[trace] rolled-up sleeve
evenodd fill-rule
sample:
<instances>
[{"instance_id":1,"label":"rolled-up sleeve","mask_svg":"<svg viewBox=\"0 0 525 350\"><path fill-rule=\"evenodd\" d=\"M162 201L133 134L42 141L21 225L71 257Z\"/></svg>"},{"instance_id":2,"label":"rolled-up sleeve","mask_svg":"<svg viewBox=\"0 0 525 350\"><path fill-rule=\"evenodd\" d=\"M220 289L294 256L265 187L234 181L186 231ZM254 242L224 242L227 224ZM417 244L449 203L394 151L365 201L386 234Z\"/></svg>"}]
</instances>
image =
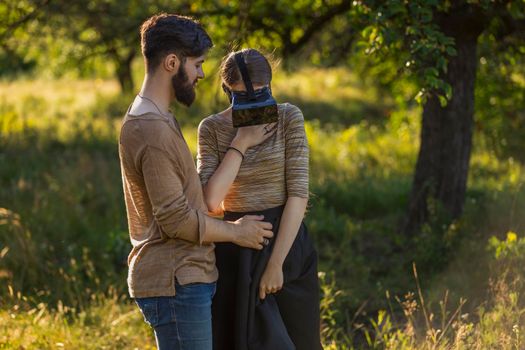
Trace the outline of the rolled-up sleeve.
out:
<instances>
[{"instance_id":1,"label":"rolled-up sleeve","mask_svg":"<svg viewBox=\"0 0 525 350\"><path fill-rule=\"evenodd\" d=\"M212 131L206 120L203 120L199 126L198 131L198 141L197 164L197 169L202 185L205 186L218 167L220 163L219 155L216 136Z\"/></svg>"},{"instance_id":2,"label":"rolled-up sleeve","mask_svg":"<svg viewBox=\"0 0 525 350\"><path fill-rule=\"evenodd\" d=\"M290 105L286 114L285 135L285 163L286 179L287 197L294 197L309 198L309 190L308 186L309 180L309 152L308 143L304 126L304 118L300 109L295 106Z\"/></svg>"},{"instance_id":3,"label":"rolled-up sleeve","mask_svg":"<svg viewBox=\"0 0 525 350\"><path fill-rule=\"evenodd\" d=\"M191 208L184 193L181 171L174 165L176 163L167 152L152 146L147 146L142 155L141 164L142 173L145 184L152 207L154 217L163 232L170 238L177 238L201 244L206 231L206 218L204 213L194 208Z\"/></svg>"}]
</instances>

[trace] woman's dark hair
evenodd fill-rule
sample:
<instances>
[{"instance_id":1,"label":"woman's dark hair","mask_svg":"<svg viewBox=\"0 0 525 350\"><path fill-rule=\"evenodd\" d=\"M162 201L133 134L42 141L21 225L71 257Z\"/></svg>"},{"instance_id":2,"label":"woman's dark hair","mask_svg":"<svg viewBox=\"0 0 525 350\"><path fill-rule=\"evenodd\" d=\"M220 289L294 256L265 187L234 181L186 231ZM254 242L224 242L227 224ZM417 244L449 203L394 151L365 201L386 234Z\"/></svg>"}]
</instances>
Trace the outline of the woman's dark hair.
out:
<instances>
[{"instance_id":1,"label":"woman's dark hair","mask_svg":"<svg viewBox=\"0 0 525 350\"><path fill-rule=\"evenodd\" d=\"M253 85L270 85L272 78L272 68L267 58L257 50L252 48L248 48L238 51L229 53L228 55L223 58L220 70L220 74L223 84L229 89L237 83L242 81L242 78L234 57L236 53L241 53L246 64L249 76Z\"/></svg>"},{"instance_id":2,"label":"woman's dark hair","mask_svg":"<svg viewBox=\"0 0 525 350\"><path fill-rule=\"evenodd\" d=\"M189 17L172 14L163 13L151 17L143 23L140 30L141 38L141 48L145 61L148 73L152 73L160 64L165 56L174 53L178 56L181 61L185 61L185 57L197 57L206 53L213 45L211 38L199 23L195 20Z\"/></svg>"}]
</instances>

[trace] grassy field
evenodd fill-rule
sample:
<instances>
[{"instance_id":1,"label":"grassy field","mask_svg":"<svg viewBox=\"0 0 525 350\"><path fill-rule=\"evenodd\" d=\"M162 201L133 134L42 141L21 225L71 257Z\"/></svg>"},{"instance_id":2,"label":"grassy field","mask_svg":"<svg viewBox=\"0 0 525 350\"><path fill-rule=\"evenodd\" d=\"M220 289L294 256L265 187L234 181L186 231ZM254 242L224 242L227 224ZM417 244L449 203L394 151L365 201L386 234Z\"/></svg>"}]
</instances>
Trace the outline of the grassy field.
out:
<instances>
[{"instance_id":1,"label":"grassy field","mask_svg":"<svg viewBox=\"0 0 525 350\"><path fill-rule=\"evenodd\" d=\"M293 74L279 71L272 86L278 100L296 103L304 112L311 151L311 202L306 221L319 249L322 284L323 340L327 349L373 348L379 349L522 349L524 326L523 276L518 267L525 262L525 216L524 165L511 158L497 158L482 135L476 133L465 212L461 219L449 225L442 225L437 207L432 220L414 240L403 236L398 230L407 202L418 146L420 109L368 86L346 69L304 69ZM0 82L0 349L152 349L154 341L138 310L125 294L126 255L130 249L122 193L117 147L120 118L132 97L119 95L117 83L105 80L19 80ZM196 148L196 125L201 118L225 107L226 101L212 77L198 86L199 102L188 110L175 106L175 114L181 119L186 138L193 152ZM413 262L419 273L415 279Z\"/></svg>"}]
</instances>

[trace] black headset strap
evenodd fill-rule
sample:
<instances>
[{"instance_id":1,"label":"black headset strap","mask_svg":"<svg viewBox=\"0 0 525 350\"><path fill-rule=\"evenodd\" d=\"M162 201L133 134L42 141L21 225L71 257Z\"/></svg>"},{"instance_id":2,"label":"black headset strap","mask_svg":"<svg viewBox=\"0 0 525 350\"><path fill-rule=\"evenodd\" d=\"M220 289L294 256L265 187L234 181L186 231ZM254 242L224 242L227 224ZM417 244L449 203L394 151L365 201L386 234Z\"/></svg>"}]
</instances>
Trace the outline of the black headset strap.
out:
<instances>
[{"instance_id":1,"label":"black headset strap","mask_svg":"<svg viewBox=\"0 0 525 350\"><path fill-rule=\"evenodd\" d=\"M242 78L248 94L248 96L250 100L254 100L256 99L252 83L248 73L247 67L244 61L244 60L243 56L241 52L237 53L236 53L234 57L241 74Z\"/></svg>"}]
</instances>

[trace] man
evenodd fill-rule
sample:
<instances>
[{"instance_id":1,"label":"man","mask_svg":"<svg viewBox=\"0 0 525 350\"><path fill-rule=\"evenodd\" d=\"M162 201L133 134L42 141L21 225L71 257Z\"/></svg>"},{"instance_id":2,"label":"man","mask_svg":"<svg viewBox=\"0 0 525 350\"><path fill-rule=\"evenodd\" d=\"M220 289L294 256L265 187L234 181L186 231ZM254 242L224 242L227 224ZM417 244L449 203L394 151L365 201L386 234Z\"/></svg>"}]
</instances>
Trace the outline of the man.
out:
<instances>
[{"instance_id":1,"label":"man","mask_svg":"<svg viewBox=\"0 0 525 350\"><path fill-rule=\"evenodd\" d=\"M124 191L132 249L128 259L129 269L128 280L129 294L135 299L147 322L154 328L158 349L211 349L211 303L217 278L213 242L232 242L245 247L261 249L272 235L271 224L263 222L261 216L247 216L235 222L226 222L209 217L194 161L175 118L167 109L173 99L189 107L195 99L194 88L198 80L204 77L202 65L212 42L205 30L193 19L176 15L162 14L151 17L141 26L141 46L146 68L146 73L142 88L127 112L122 125L119 148ZM235 139L233 147L244 149L253 146L255 141L242 136Z\"/></svg>"}]
</instances>

